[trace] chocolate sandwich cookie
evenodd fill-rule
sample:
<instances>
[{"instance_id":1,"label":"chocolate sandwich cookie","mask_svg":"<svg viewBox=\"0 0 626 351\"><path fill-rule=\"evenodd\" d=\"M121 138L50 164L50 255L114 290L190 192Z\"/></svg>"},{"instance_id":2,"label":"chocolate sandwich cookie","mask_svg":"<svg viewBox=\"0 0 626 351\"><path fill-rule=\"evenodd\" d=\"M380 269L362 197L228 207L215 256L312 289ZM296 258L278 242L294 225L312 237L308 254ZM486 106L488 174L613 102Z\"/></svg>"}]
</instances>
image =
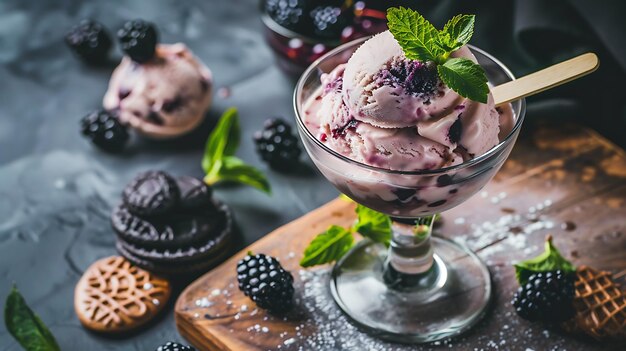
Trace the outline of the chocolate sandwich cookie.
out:
<instances>
[{"instance_id":1,"label":"chocolate sandwich cookie","mask_svg":"<svg viewBox=\"0 0 626 351\"><path fill-rule=\"evenodd\" d=\"M116 247L121 254L136 265L151 271L167 274L194 273L212 266L227 255L233 230L233 218L228 206L212 198L212 189L201 180L190 177L174 178L163 172L147 172L140 175L127 186L124 192L123 202L114 209L111 218L111 223L117 235Z\"/></svg>"},{"instance_id":2,"label":"chocolate sandwich cookie","mask_svg":"<svg viewBox=\"0 0 626 351\"><path fill-rule=\"evenodd\" d=\"M118 247L122 247L124 251L144 260L156 263L192 263L209 259L217 253L223 251L225 246L229 243L232 233L232 217L227 206L223 204L218 204L218 211L212 216L220 216L224 225L218 228L197 245L176 248L172 247L151 248L131 243L118 237Z\"/></svg>"},{"instance_id":3,"label":"chocolate sandwich cookie","mask_svg":"<svg viewBox=\"0 0 626 351\"><path fill-rule=\"evenodd\" d=\"M182 176L175 179L180 190L180 207L183 209L190 209L207 206L212 204L212 188L201 180L193 177L186 176Z\"/></svg>"},{"instance_id":4,"label":"chocolate sandwich cookie","mask_svg":"<svg viewBox=\"0 0 626 351\"><path fill-rule=\"evenodd\" d=\"M123 191L123 199L124 203L133 214L144 216L154 216L163 214L169 212L178 204L180 197L180 192L176 180L166 173L161 171L150 171L141 173L130 182Z\"/></svg>"},{"instance_id":5,"label":"chocolate sandwich cookie","mask_svg":"<svg viewBox=\"0 0 626 351\"><path fill-rule=\"evenodd\" d=\"M181 275L188 276L204 272L224 260L230 254L230 243L226 241L219 252L215 252L210 256L203 260L187 262L180 262L175 260L171 260L167 262L155 262L135 255L127 250L127 245L118 240L116 244L116 248L123 256L134 264L147 270L153 272L167 276L174 276Z\"/></svg>"},{"instance_id":6,"label":"chocolate sandwich cookie","mask_svg":"<svg viewBox=\"0 0 626 351\"><path fill-rule=\"evenodd\" d=\"M149 219L133 214L126 205L120 205L113 210L111 219L113 228L121 239L129 243L135 244L147 249L174 249L200 245L208 239L212 233L219 232L223 227L226 216L220 213L216 205L210 201L210 205L188 211L178 211L172 214L163 214L161 218Z\"/></svg>"}]
</instances>

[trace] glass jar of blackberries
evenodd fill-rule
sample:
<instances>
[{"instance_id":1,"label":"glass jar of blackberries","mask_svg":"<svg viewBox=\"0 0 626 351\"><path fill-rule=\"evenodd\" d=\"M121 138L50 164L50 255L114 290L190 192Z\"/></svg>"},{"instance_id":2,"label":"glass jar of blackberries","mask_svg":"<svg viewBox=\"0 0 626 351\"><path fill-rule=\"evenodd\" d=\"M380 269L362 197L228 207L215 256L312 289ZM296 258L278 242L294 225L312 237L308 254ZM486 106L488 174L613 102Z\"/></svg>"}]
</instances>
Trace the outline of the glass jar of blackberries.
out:
<instances>
[{"instance_id":1,"label":"glass jar of blackberries","mask_svg":"<svg viewBox=\"0 0 626 351\"><path fill-rule=\"evenodd\" d=\"M386 22L386 8L395 4L393 2L377 0L362 1L346 0L261 0L262 19L265 29L265 38L275 54L279 65L283 70L291 74L298 75L315 60L338 45L359 38L375 34L387 29Z\"/></svg>"}]
</instances>

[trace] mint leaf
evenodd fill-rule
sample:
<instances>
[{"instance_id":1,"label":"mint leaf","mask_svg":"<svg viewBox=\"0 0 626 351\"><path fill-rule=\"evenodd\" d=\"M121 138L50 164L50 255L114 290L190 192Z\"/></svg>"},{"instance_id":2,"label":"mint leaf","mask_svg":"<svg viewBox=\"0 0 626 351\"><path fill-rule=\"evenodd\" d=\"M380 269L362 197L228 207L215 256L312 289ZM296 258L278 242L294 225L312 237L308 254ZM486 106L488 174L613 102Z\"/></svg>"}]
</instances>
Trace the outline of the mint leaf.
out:
<instances>
[{"instance_id":1,"label":"mint leaf","mask_svg":"<svg viewBox=\"0 0 626 351\"><path fill-rule=\"evenodd\" d=\"M448 21L441 32L439 38L439 42L441 46L445 51L450 52L454 51L458 49L469 42L473 34L475 21L475 15L457 15Z\"/></svg>"},{"instance_id":2,"label":"mint leaf","mask_svg":"<svg viewBox=\"0 0 626 351\"><path fill-rule=\"evenodd\" d=\"M229 156L233 155L237 150L240 139L240 129L238 119L238 113L236 108L232 107L223 113L218 122L210 134L205 147L205 152L202 161L202 167L205 173L217 172L214 168L219 168L223 155Z\"/></svg>"},{"instance_id":3,"label":"mint leaf","mask_svg":"<svg viewBox=\"0 0 626 351\"><path fill-rule=\"evenodd\" d=\"M356 208L356 211L358 218L357 222L354 226L353 230L370 239L375 242L381 243L388 247L390 243L392 234L391 221L388 216L358 204Z\"/></svg>"},{"instance_id":4,"label":"mint leaf","mask_svg":"<svg viewBox=\"0 0 626 351\"><path fill-rule=\"evenodd\" d=\"M252 166L246 164L241 160L233 156L225 156L222 161L222 165L216 177L220 180L238 182L252 186L269 194L271 190L268 180L262 172Z\"/></svg>"},{"instance_id":5,"label":"mint leaf","mask_svg":"<svg viewBox=\"0 0 626 351\"><path fill-rule=\"evenodd\" d=\"M548 237L545 244L545 251L537 257L524 261L518 263L514 265L516 273L516 277L520 285L524 285L532 274L536 272L541 272L557 270L562 270L568 272L575 272L576 268L572 263L565 259L553 245L552 242L551 237Z\"/></svg>"},{"instance_id":6,"label":"mint leaf","mask_svg":"<svg viewBox=\"0 0 626 351\"><path fill-rule=\"evenodd\" d=\"M324 232L316 236L311 242L305 250L303 257L300 262L301 267L308 267L333 262L339 259L352 247L354 240L352 234L349 230L339 226L333 225Z\"/></svg>"},{"instance_id":7,"label":"mint leaf","mask_svg":"<svg viewBox=\"0 0 626 351\"><path fill-rule=\"evenodd\" d=\"M53 335L37 315L29 308L24 299L15 286L13 286L6 300L4 314L5 322L7 329L10 333L26 351L61 351Z\"/></svg>"},{"instance_id":8,"label":"mint leaf","mask_svg":"<svg viewBox=\"0 0 626 351\"><path fill-rule=\"evenodd\" d=\"M237 108L228 108L223 114L215 127L209 136L202 161L202 167L206 174L204 178L205 183L211 185L221 181L228 181L241 183L249 185L268 193L270 192L270 185L267 179L263 173L257 169L245 163L234 155L239 145L241 135Z\"/></svg>"},{"instance_id":9,"label":"mint leaf","mask_svg":"<svg viewBox=\"0 0 626 351\"><path fill-rule=\"evenodd\" d=\"M487 103L489 90L485 73L481 66L466 58L451 58L441 65L437 66L438 74L446 85L460 95L469 99L483 103Z\"/></svg>"},{"instance_id":10,"label":"mint leaf","mask_svg":"<svg viewBox=\"0 0 626 351\"><path fill-rule=\"evenodd\" d=\"M232 116L231 119L231 123L223 153L224 156L233 156L236 152L239 146L241 137L241 131L237 108L232 107L225 111L224 115Z\"/></svg>"},{"instance_id":11,"label":"mint leaf","mask_svg":"<svg viewBox=\"0 0 626 351\"><path fill-rule=\"evenodd\" d=\"M387 17L389 30L402 48L407 58L413 60L425 61L441 62L445 53L438 44L439 38L439 31L428 21L416 11L402 7L397 8L389 8L387 11Z\"/></svg>"},{"instance_id":12,"label":"mint leaf","mask_svg":"<svg viewBox=\"0 0 626 351\"><path fill-rule=\"evenodd\" d=\"M438 74L445 84L460 95L475 101L487 103L489 90L485 73L481 66L466 58L449 58L451 53L469 42L473 34L475 19L475 15L457 15L447 22L442 31L438 31L435 27L416 11L402 7L397 8L388 8L387 13L388 24L389 30L402 48L407 58L412 60L431 61L436 62Z\"/></svg>"}]
</instances>

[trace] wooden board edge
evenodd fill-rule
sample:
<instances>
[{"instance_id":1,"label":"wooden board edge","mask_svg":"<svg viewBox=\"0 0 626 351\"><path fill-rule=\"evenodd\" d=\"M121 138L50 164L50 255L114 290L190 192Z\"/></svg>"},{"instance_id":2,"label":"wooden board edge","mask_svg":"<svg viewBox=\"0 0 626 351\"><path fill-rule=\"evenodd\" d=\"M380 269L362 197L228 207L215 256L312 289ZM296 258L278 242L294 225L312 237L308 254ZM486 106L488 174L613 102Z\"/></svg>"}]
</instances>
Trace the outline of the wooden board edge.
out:
<instances>
[{"instance_id":1,"label":"wooden board edge","mask_svg":"<svg viewBox=\"0 0 626 351\"><path fill-rule=\"evenodd\" d=\"M188 294L204 281L207 276L212 274L213 271L222 268L222 266L233 266L238 259L247 252L255 247L262 245L266 242L272 241L274 236L289 230L293 227L298 227L303 220L309 220L314 217L328 216L329 213L339 212L347 208L356 206L353 202L340 198L336 198L321 206L277 228L240 251L234 254L225 261L196 279L183 290L178 297L174 309L174 314L176 327L180 334L194 344L202 345L202 341L208 341L216 350L230 350L230 348L222 343L213 335L207 332L201 335L188 331L194 329L187 311L184 310L183 299Z\"/></svg>"}]
</instances>

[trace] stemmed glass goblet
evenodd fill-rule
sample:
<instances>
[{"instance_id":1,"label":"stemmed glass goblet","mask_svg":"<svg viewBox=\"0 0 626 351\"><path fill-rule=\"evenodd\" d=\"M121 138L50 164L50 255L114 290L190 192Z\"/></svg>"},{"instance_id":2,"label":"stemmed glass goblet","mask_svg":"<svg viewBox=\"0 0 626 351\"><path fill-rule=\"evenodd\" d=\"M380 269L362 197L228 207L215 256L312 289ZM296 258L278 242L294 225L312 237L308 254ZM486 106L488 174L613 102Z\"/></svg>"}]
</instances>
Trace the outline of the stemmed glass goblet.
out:
<instances>
[{"instance_id":1,"label":"stemmed glass goblet","mask_svg":"<svg viewBox=\"0 0 626 351\"><path fill-rule=\"evenodd\" d=\"M380 168L357 162L329 148L310 131L304 118L304 104L321 85L320 76L348 60L351 55L367 38L362 38L338 47L317 60L304 72L295 89L294 105L299 133L305 149L320 172L341 192L362 205L391 216L393 232L390 249L366 239L360 242L334 265L331 280L331 292L339 307L359 326L374 335L391 341L413 343L435 341L464 332L479 320L488 306L492 290L489 270L477 255L462 245L443 237L431 236L429 230L416 234L415 223L432 225L432 216L461 204L487 184L506 160L518 136L525 114L525 103L523 99L512 103L515 121L509 133L501 136L501 142L489 151L461 164L440 169L407 172ZM507 67L483 50L470 46L471 50L485 70L491 85L499 85L515 78Z\"/></svg>"}]
</instances>

